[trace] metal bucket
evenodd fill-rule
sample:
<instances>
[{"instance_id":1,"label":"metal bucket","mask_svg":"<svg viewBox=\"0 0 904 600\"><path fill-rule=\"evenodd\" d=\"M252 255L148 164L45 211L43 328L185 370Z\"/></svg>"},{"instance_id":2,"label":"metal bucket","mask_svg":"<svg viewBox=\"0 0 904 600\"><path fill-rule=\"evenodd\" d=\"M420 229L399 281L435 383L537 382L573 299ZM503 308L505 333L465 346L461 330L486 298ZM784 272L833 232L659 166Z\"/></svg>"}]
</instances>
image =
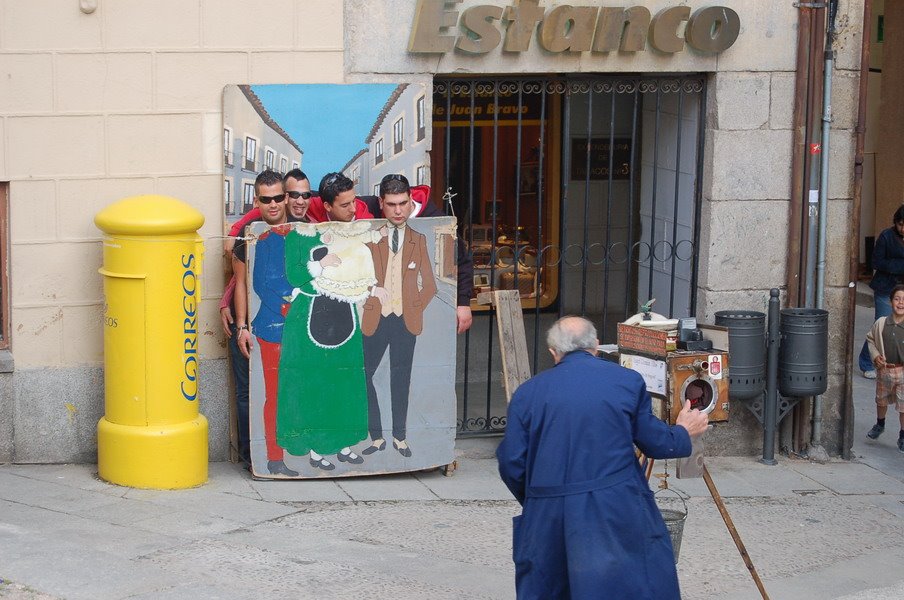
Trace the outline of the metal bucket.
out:
<instances>
[{"instance_id":1,"label":"metal bucket","mask_svg":"<svg viewBox=\"0 0 904 600\"><path fill-rule=\"evenodd\" d=\"M683 509L669 508L663 507L657 500L657 506L659 509L669 534L673 550L674 557L676 565L678 563L683 532L688 513L686 501L683 496L674 490L668 489L661 489L654 493L654 498L658 496L661 492L671 492L681 500Z\"/></svg>"}]
</instances>

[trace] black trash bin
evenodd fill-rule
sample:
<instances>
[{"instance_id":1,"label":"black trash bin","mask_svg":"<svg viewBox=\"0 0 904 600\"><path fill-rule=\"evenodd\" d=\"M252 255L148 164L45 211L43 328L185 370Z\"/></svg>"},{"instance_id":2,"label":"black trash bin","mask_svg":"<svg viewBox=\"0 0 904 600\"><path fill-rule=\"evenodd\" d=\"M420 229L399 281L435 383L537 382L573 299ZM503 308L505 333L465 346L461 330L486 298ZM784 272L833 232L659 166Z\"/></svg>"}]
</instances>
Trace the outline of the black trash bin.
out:
<instances>
[{"instance_id":1,"label":"black trash bin","mask_svg":"<svg viewBox=\"0 0 904 600\"><path fill-rule=\"evenodd\" d=\"M827 388L828 314L827 310L806 308L791 308L781 310L780 321L779 382L779 391L782 396L797 397L813 396L823 394Z\"/></svg>"},{"instance_id":2,"label":"black trash bin","mask_svg":"<svg viewBox=\"0 0 904 600\"><path fill-rule=\"evenodd\" d=\"M765 314L757 311L727 310L715 312L715 325L728 327L730 356L729 373L729 393L731 398L745 400L760 397L765 390L766 378L766 355Z\"/></svg>"}]
</instances>

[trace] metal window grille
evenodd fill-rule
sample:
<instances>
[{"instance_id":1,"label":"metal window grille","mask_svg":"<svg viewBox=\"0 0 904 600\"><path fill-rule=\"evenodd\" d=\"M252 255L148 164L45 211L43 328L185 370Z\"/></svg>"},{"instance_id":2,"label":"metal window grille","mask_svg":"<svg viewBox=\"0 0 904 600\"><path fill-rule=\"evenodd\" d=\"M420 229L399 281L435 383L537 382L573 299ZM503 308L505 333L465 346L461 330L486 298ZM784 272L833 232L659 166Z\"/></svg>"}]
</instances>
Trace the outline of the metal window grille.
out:
<instances>
[{"instance_id":1,"label":"metal window grille","mask_svg":"<svg viewBox=\"0 0 904 600\"><path fill-rule=\"evenodd\" d=\"M545 329L563 314L580 314L594 321L602 341L614 343L616 326L650 298L656 298L655 311L676 317L695 314L705 80L703 76L594 76L439 78L434 81L432 174L439 195L449 187L456 195L452 204L469 251L475 259L475 290L510 289L520 290L533 373L553 364L545 347ZM493 433L504 429L506 406L501 379L500 352L493 309L474 306L475 323L459 347L457 382L459 434Z\"/></svg>"}]
</instances>

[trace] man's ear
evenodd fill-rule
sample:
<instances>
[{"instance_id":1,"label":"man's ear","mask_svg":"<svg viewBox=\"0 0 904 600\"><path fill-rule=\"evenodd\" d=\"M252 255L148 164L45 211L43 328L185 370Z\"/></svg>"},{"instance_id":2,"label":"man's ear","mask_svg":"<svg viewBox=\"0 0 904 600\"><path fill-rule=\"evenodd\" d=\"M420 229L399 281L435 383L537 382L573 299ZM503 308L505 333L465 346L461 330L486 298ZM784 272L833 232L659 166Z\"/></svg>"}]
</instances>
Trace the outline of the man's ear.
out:
<instances>
[{"instance_id":1,"label":"man's ear","mask_svg":"<svg viewBox=\"0 0 904 600\"><path fill-rule=\"evenodd\" d=\"M554 364L558 364L560 360L560 357L553 348L548 348L548 349L554 360Z\"/></svg>"}]
</instances>

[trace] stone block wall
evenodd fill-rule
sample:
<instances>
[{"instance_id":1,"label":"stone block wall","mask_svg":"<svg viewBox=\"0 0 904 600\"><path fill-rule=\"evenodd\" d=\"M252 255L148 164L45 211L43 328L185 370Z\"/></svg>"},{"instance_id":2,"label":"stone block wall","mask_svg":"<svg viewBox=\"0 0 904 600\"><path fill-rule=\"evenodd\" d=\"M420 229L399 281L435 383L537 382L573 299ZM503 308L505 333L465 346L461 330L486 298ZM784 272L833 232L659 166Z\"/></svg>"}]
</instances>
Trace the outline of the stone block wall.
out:
<instances>
[{"instance_id":1,"label":"stone block wall","mask_svg":"<svg viewBox=\"0 0 904 600\"><path fill-rule=\"evenodd\" d=\"M794 99L794 39L785 40L787 62L767 61L773 67L770 73L720 59L719 69L731 66L732 70L713 73L709 100L703 194L698 315L704 322L713 322L716 310L734 309L767 311L770 287L781 288L784 303L791 184L792 126ZM853 161L857 113L862 1L841 2L837 23L839 30L832 96L833 117L829 153L828 220L825 307L829 312L829 388L823 398L824 447L831 455L841 453L841 407L844 395L845 350L851 342L846 334L850 308L847 301L849 244L853 234L850 225L853 188ZM728 425L717 427L710 443L752 453L762 451L761 429L733 419ZM758 18L777 10L759 2ZM786 17L796 22L796 12L789 5ZM743 409L739 401L733 408L733 416ZM768 20L758 22L769 30Z\"/></svg>"}]
</instances>

